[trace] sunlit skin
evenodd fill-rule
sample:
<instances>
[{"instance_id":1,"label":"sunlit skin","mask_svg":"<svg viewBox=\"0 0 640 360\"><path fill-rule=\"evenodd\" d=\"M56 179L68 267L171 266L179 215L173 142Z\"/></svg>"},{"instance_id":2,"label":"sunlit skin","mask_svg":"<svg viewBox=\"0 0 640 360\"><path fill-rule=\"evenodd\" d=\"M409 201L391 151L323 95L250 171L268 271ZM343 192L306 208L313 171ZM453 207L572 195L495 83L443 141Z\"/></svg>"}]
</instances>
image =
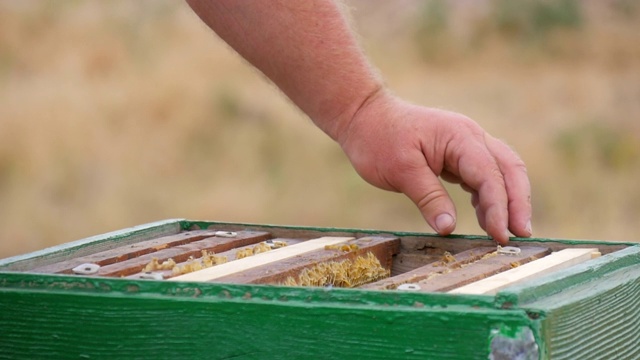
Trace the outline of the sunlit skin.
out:
<instances>
[{"instance_id":1,"label":"sunlit skin","mask_svg":"<svg viewBox=\"0 0 640 360\"><path fill-rule=\"evenodd\" d=\"M449 235L456 227L456 208L441 183L441 179L458 184L469 192L480 226L499 243L506 244L511 233L522 238L531 236L531 217L530 186L524 163L506 144L488 134L474 121L460 114L411 104L396 97L388 90L360 49L339 4L329 0L279 1L188 0L190 5L202 20L241 55L270 79L329 136L338 142L361 177L373 185L386 190L404 193L417 205L427 223L441 235Z\"/></svg>"}]
</instances>

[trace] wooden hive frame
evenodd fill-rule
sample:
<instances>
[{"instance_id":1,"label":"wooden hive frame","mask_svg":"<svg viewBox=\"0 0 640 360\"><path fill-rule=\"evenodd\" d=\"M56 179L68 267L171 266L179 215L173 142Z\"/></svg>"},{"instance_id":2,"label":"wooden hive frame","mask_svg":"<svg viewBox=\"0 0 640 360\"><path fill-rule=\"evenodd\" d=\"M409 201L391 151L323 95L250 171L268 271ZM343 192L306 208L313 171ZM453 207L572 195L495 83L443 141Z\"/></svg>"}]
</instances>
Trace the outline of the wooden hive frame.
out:
<instances>
[{"instance_id":1,"label":"wooden hive frame","mask_svg":"<svg viewBox=\"0 0 640 360\"><path fill-rule=\"evenodd\" d=\"M636 305L640 289L640 248L635 243L540 239L513 239L512 244L523 249L517 261L524 263L542 255L540 248L555 252L575 248L597 248L603 256L519 284L498 288L492 295L456 294L456 290L479 280L476 275L500 272L515 258L501 258L479 263L473 259L494 249L493 241L481 236L458 236L442 237L430 234L349 229L309 228L179 220L169 220L115 232L0 261L0 357L15 358L69 357L164 358L339 358L410 359L417 358L469 359L508 358L508 351L518 351L532 358L555 359L640 358L640 348L636 329L640 316ZM377 258L389 269L393 260L392 277L355 289L292 287L237 283L263 281L256 271L226 274L222 282L194 282L187 277L176 281L137 280L143 264L160 252L186 257L216 246L216 253L230 252L234 245L251 246L270 237L282 239L349 238L370 239ZM103 277L71 275L68 264L72 258L102 263ZM454 261L440 266L425 264L417 254L432 250L436 259L444 250L453 254ZM206 242L212 230L237 231L241 236L226 241ZM300 262L318 263L321 252L310 251L290 260L285 270ZM420 283L421 291L394 291L400 282ZM322 258L345 259L357 256L356 252L335 252ZM288 272L274 272L267 282L278 283ZM114 247L128 247L126 254L107 256ZM441 270L467 261L461 272ZM171 246L158 242L159 237L170 238Z\"/></svg>"}]
</instances>

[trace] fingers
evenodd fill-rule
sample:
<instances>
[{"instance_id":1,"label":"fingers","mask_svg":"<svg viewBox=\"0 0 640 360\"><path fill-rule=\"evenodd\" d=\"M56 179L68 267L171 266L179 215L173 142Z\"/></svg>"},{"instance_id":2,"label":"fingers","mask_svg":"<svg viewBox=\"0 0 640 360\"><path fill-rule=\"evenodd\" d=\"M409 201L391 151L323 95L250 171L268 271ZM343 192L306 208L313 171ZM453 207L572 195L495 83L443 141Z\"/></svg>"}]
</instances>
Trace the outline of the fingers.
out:
<instances>
[{"instance_id":1,"label":"fingers","mask_svg":"<svg viewBox=\"0 0 640 360\"><path fill-rule=\"evenodd\" d=\"M530 186L524 164L508 146L487 134L481 127L471 120L458 114L398 103L391 113L386 113L390 119L402 119L402 121L377 122L377 126L351 127L350 141L342 145L359 174L370 183L381 188L405 193L418 207L428 224L441 235L448 235L455 229L456 217L455 208L447 192L440 182L439 176L444 180L459 184L472 195L472 201L480 226L499 243L506 244L510 237L509 229L514 235L526 237L531 235L531 221ZM359 125L365 122L352 122Z\"/></svg>"},{"instance_id":2,"label":"fingers","mask_svg":"<svg viewBox=\"0 0 640 360\"><path fill-rule=\"evenodd\" d=\"M440 177L451 183L461 184L462 189L471 194L471 206L475 209L476 217L481 228L486 231L486 225L485 216L484 212L480 206L480 201L478 192L473 189L466 184L460 179L456 176L447 171L443 171Z\"/></svg>"},{"instance_id":3,"label":"fingers","mask_svg":"<svg viewBox=\"0 0 640 360\"><path fill-rule=\"evenodd\" d=\"M486 228L485 215L482 209L479 205L479 196L478 192L474 191L470 191L472 195L471 196L471 203L475 210L476 216L477 219L481 228L486 231Z\"/></svg>"},{"instance_id":4,"label":"fingers","mask_svg":"<svg viewBox=\"0 0 640 360\"><path fill-rule=\"evenodd\" d=\"M524 163L509 146L484 132L482 136L484 143L476 142L471 144L467 141L466 146L459 148L461 155L456 165L449 164L449 170L442 171L441 176L446 181L460 184L463 189L472 195L471 201L476 213L479 224L487 233L500 243L507 243L509 235L508 229L517 236L528 237L532 235L531 226L531 207L530 198L531 190Z\"/></svg>"},{"instance_id":5,"label":"fingers","mask_svg":"<svg viewBox=\"0 0 640 360\"><path fill-rule=\"evenodd\" d=\"M399 184L398 189L410 198L418 207L427 223L440 235L447 235L452 233L455 228L456 222L456 213L454 205L446 190L438 179L428 167L426 161L422 166L413 168L411 171L407 171L400 175L398 179Z\"/></svg>"},{"instance_id":6,"label":"fingers","mask_svg":"<svg viewBox=\"0 0 640 360\"><path fill-rule=\"evenodd\" d=\"M509 218L508 207L508 197L503 176L499 166L490 152L479 144L475 144L472 148L468 148L465 156L461 156L456 168L463 182L472 190L472 200L480 226L500 244L506 244L509 238L508 225Z\"/></svg>"},{"instance_id":7,"label":"fingers","mask_svg":"<svg viewBox=\"0 0 640 360\"><path fill-rule=\"evenodd\" d=\"M495 158L504 178L508 199L509 227L510 231L517 236L524 237L528 237L532 235L531 222L531 189L525 166L523 162L512 149L504 143L486 134L485 140L487 147Z\"/></svg>"}]
</instances>

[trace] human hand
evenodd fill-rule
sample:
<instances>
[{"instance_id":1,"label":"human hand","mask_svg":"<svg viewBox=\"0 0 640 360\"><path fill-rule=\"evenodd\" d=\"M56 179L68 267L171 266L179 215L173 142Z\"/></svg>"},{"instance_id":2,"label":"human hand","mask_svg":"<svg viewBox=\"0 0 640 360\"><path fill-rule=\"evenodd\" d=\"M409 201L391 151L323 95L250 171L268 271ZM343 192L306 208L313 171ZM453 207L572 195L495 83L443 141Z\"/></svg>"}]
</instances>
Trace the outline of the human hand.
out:
<instances>
[{"instance_id":1,"label":"human hand","mask_svg":"<svg viewBox=\"0 0 640 360\"><path fill-rule=\"evenodd\" d=\"M514 235L531 236L530 187L524 164L508 146L487 134L478 124L459 114L411 105L385 92L381 81L359 48L337 2L320 0L252 2L189 0L195 12L224 40L268 77L327 134L339 142L357 171L368 182L383 189L405 193L419 208L427 222L441 235L451 234L455 227L456 209L438 177L459 184L470 193L481 227L502 245L508 241L509 229Z\"/></svg>"},{"instance_id":2,"label":"human hand","mask_svg":"<svg viewBox=\"0 0 640 360\"><path fill-rule=\"evenodd\" d=\"M488 134L473 120L456 113L409 104L383 91L379 91L361 106L345 127L338 140L356 170L367 182L382 189L404 193L417 205L426 221L441 235L449 235L455 228L456 210L452 201L438 177L450 182L460 184L463 189L471 193L471 202L475 209L480 226L500 244L508 243L509 229L515 236L531 237L531 221L530 186L524 162L507 145Z\"/></svg>"}]
</instances>

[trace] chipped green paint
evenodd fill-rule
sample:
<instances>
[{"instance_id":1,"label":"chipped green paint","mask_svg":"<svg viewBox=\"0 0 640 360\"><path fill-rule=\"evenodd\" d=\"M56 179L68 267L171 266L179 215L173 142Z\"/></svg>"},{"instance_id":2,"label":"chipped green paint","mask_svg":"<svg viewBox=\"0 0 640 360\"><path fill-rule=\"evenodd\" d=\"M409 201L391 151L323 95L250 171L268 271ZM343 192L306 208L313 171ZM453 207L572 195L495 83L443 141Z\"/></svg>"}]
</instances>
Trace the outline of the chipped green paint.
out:
<instances>
[{"instance_id":1,"label":"chipped green paint","mask_svg":"<svg viewBox=\"0 0 640 360\"><path fill-rule=\"evenodd\" d=\"M228 226L323 233L384 234L425 239L442 238L433 234L353 229L302 227L180 220L169 220L111 233L0 261L0 358L98 358L317 359L367 358L374 359L502 359L518 352L532 358L546 359L599 358L594 355L621 355L615 359L640 358L636 327L640 322L637 300L640 296L640 248L632 243L616 243L617 248L627 248L527 284L506 288L495 296L480 296L344 289L295 288L272 286L176 282L19 273L10 270L20 270L35 262L39 264L100 249L113 243L126 244L157 236L173 234L191 229ZM513 239L517 241L567 245L612 246L611 242L594 242L579 240ZM452 235L452 241L488 241L488 237ZM625 342L632 347L617 351ZM594 350L594 342L606 345ZM599 323L583 326L595 318ZM609 327L621 330L608 333ZM614 305L603 310L604 303Z\"/></svg>"},{"instance_id":2,"label":"chipped green paint","mask_svg":"<svg viewBox=\"0 0 640 360\"><path fill-rule=\"evenodd\" d=\"M462 297L443 294L383 293L343 289L310 289L264 286L249 286L197 283L178 283L21 274L3 274L0 284L0 322L2 358L77 358L83 356L91 358L195 358L224 359L233 357L251 359L343 358L402 359L440 358L445 359L487 359L491 334L496 329L505 328L540 327L524 311L495 309L489 296Z\"/></svg>"},{"instance_id":3,"label":"chipped green paint","mask_svg":"<svg viewBox=\"0 0 640 360\"><path fill-rule=\"evenodd\" d=\"M555 272L546 276L539 278L522 285L516 285L503 290L496 295L496 303L500 306L507 304L513 306L524 303L530 303L538 299L547 298L553 295L564 291L568 288L575 285L599 279L612 272L640 264L640 247L637 243L635 245L613 253L605 255L591 261L574 266L570 268Z\"/></svg>"},{"instance_id":4,"label":"chipped green paint","mask_svg":"<svg viewBox=\"0 0 640 360\"><path fill-rule=\"evenodd\" d=\"M526 305L537 312L542 325L541 334L545 340L546 356L553 359L640 359L640 341L638 333L638 327L640 323L640 311L638 302L640 298L640 264L630 268L619 270L592 281L571 287L562 292Z\"/></svg>"},{"instance_id":5,"label":"chipped green paint","mask_svg":"<svg viewBox=\"0 0 640 360\"><path fill-rule=\"evenodd\" d=\"M527 287L523 286L510 288L510 294L500 294L504 296L517 297L521 308L528 312L530 316L541 321L542 327L541 335L545 344L547 357L553 359L640 359L640 336L638 330L640 323L640 247L634 246L600 258L539 280Z\"/></svg>"},{"instance_id":6,"label":"chipped green paint","mask_svg":"<svg viewBox=\"0 0 640 360\"><path fill-rule=\"evenodd\" d=\"M101 246L107 247L115 241L119 242L122 245L145 240L160 236L179 233L183 219L174 219L145 224L92 237L48 248L28 254L16 256L4 259L0 259L0 270L23 270L25 265L35 260L39 260L42 266L53 262L60 258L72 256L82 256L92 252L100 251Z\"/></svg>"},{"instance_id":7,"label":"chipped green paint","mask_svg":"<svg viewBox=\"0 0 640 360\"><path fill-rule=\"evenodd\" d=\"M378 292L353 289L334 288L330 289L318 288L285 287L266 285L248 285L193 282L170 282L127 279L19 273L0 273L0 289L15 291L36 291L92 294L105 293L116 295L149 294L179 298L215 297L230 300L245 300L249 299L273 302L298 302L307 304L318 303L345 306L370 306L422 308L447 308L453 306L468 307L480 309L495 309L493 297L480 295L462 296L440 293L427 294L410 292Z\"/></svg>"},{"instance_id":8,"label":"chipped green paint","mask_svg":"<svg viewBox=\"0 0 640 360\"><path fill-rule=\"evenodd\" d=\"M515 359L522 360L536 360L540 358L540 349L536 341L535 336L531 328L527 327L519 327L515 328L507 326L503 326L493 332L491 338L489 360L511 360Z\"/></svg>"}]
</instances>

